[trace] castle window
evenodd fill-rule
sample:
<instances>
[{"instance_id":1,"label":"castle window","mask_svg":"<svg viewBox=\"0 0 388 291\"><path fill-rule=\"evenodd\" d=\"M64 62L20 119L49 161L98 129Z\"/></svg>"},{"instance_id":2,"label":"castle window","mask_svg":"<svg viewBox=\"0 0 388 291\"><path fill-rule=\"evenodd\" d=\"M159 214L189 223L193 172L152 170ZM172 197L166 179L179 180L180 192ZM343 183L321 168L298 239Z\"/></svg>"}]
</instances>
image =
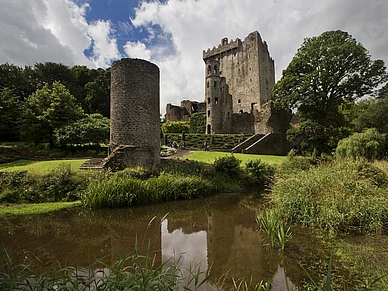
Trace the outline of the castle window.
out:
<instances>
[{"instance_id":1,"label":"castle window","mask_svg":"<svg viewBox=\"0 0 388 291\"><path fill-rule=\"evenodd\" d=\"M214 87L217 87L217 81L214 81Z\"/></svg>"},{"instance_id":2,"label":"castle window","mask_svg":"<svg viewBox=\"0 0 388 291\"><path fill-rule=\"evenodd\" d=\"M215 100L215 104L218 104L218 97L215 97L215 98L214 102Z\"/></svg>"},{"instance_id":3,"label":"castle window","mask_svg":"<svg viewBox=\"0 0 388 291\"><path fill-rule=\"evenodd\" d=\"M242 108L239 112L240 116L243 112L243 111Z\"/></svg>"},{"instance_id":4,"label":"castle window","mask_svg":"<svg viewBox=\"0 0 388 291\"><path fill-rule=\"evenodd\" d=\"M207 115L209 118L210 114L210 110L208 110Z\"/></svg>"},{"instance_id":5,"label":"castle window","mask_svg":"<svg viewBox=\"0 0 388 291\"><path fill-rule=\"evenodd\" d=\"M227 112L227 119L230 119L230 112Z\"/></svg>"},{"instance_id":6,"label":"castle window","mask_svg":"<svg viewBox=\"0 0 388 291\"><path fill-rule=\"evenodd\" d=\"M207 81L207 88L209 88L209 81Z\"/></svg>"},{"instance_id":7,"label":"castle window","mask_svg":"<svg viewBox=\"0 0 388 291\"><path fill-rule=\"evenodd\" d=\"M211 74L211 65L208 65L208 74Z\"/></svg>"},{"instance_id":8,"label":"castle window","mask_svg":"<svg viewBox=\"0 0 388 291\"><path fill-rule=\"evenodd\" d=\"M241 99L238 99L238 103L241 103Z\"/></svg>"},{"instance_id":9,"label":"castle window","mask_svg":"<svg viewBox=\"0 0 388 291\"><path fill-rule=\"evenodd\" d=\"M208 104L212 103L211 102L211 99L209 97L208 99Z\"/></svg>"},{"instance_id":10,"label":"castle window","mask_svg":"<svg viewBox=\"0 0 388 291\"><path fill-rule=\"evenodd\" d=\"M218 69L216 64L214 67L214 74L217 74L217 69Z\"/></svg>"},{"instance_id":11,"label":"castle window","mask_svg":"<svg viewBox=\"0 0 388 291\"><path fill-rule=\"evenodd\" d=\"M223 91L223 87L220 87L220 91L222 92Z\"/></svg>"}]
</instances>

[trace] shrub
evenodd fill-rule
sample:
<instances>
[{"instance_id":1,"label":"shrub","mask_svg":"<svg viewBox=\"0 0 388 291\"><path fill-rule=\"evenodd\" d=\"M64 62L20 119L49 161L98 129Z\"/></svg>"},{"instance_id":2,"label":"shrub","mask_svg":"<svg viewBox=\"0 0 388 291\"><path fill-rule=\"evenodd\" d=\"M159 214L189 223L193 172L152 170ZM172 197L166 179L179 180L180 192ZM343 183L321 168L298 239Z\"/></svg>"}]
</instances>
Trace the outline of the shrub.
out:
<instances>
[{"instance_id":1,"label":"shrub","mask_svg":"<svg viewBox=\"0 0 388 291\"><path fill-rule=\"evenodd\" d=\"M160 153L161 157L165 157L170 156L176 153L177 151L177 149L167 146L161 146Z\"/></svg>"},{"instance_id":2,"label":"shrub","mask_svg":"<svg viewBox=\"0 0 388 291\"><path fill-rule=\"evenodd\" d=\"M206 127L206 114L202 113L193 113L190 119L190 133L201 133L201 134L205 133Z\"/></svg>"},{"instance_id":3,"label":"shrub","mask_svg":"<svg viewBox=\"0 0 388 291\"><path fill-rule=\"evenodd\" d=\"M188 133L190 129L190 126L188 122L180 121L173 122L169 121L164 123L163 123L161 127L163 134L170 133L179 133L181 134L183 132Z\"/></svg>"},{"instance_id":4,"label":"shrub","mask_svg":"<svg viewBox=\"0 0 388 291\"><path fill-rule=\"evenodd\" d=\"M69 164L65 164L46 175L37 175L29 173L26 171L13 171L1 172L0 177L0 202L13 203L41 203L45 202L74 201L79 199L79 192L86 187L88 181L81 175L71 172Z\"/></svg>"},{"instance_id":5,"label":"shrub","mask_svg":"<svg viewBox=\"0 0 388 291\"><path fill-rule=\"evenodd\" d=\"M214 163L214 167L217 172L222 172L227 174L231 177L235 175L238 175L240 171L240 167L241 161L234 156L235 155L232 155L223 157L219 158L216 158L215 162Z\"/></svg>"},{"instance_id":6,"label":"shrub","mask_svg":"<svg viewBox=\"0 0 388 291\"><path fill-rule=\"evenodd\" d=\"M255 178L259 184L265 184L271 182L275 173L275 168L272 166L268 164L263 162L259 159L255 159L257 160L250 160L246 162L246 168L247 172Z\"/></svg>"},{"instance_id":7,"label":"shrub","mask_svg":"<svg viewBox=\"0 0 388 291\"><path fill-rule=\"evenodd\" d=\"M341 158L352 158L354 159L360 157L365 158L369 160L377 159L383 157L384 153L385 143L385 136L379 133L375 128L370 128L361 133L355 133L347 138L340 140L336 149L335 156Z\"/></svg>"}]
</instances>

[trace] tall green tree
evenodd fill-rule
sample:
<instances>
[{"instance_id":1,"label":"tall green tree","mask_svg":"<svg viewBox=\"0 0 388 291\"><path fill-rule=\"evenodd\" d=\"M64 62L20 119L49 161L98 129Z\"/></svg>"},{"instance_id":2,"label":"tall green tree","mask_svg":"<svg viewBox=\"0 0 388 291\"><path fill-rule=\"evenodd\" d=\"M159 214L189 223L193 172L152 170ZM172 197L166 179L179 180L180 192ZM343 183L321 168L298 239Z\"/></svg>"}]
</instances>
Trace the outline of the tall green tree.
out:
<instances>
[{"instance_id":1,"label":"tall green tree","mask_svg":"<svg viewBox=\"0 0 388 291\"><path fill-rule=\"evenodd\" d=\"M103 69L92 70L91 74L93 77L93 81L88 82L85 86L86 93L85 108L87 113L99 113L106 117L110 118L110 86L111 78L110 69L105 70Z\"/></svg>"},{"instance_id":2,"label":"tall green tree","mask_svg":"<svg viewBox=\"0 0 388 291\"><path fill-rule=\"evenodd\" d=\"M350 104L364 95L372 93L374 89L386 79L385 65L382 60L372 60L367 50L350 35L346 32L338 30L325 32L317 37L306 38L289 65L283 72L282 77L276 85L274 91L274 97L278 106L296 111L300 118L300 123L288 132L288 138L292 140L306 141L301 150L310 151L316 149L320 151L331 152L336 146L339 140L350 133L350 127L343 115L342 108L346 102Z\"/></svg>"},{"instance_id":3,"label":"tall green tree","mask_svg":"<svg viewBox=\"0 0 388 291\"><path fill-rule=\"evenodd\" d=\"M59 82L55 82L51 85L47 84L41 89L39 89L26 99L21 132L24 140L32 141L36 143L41 142L50 142L51 145L54 145L54 138L53 134L56 129L71 123L81 118L84 114L82 108L75 102L75 98L64 85Z\"/></svg>"},{"instance_id":4,"label":"tall green tree","mask_svg":"<svg viewBox=\"0 0 388 291\"><path fill-rule=\"evenodd\" d=\"M0 141L14 141L19 139L19 135L20 131L19 127L20 123L20 119L22 112L22 103L16 95L9 89L3 89L0 93Z\"/></svg>"}]
</instances>

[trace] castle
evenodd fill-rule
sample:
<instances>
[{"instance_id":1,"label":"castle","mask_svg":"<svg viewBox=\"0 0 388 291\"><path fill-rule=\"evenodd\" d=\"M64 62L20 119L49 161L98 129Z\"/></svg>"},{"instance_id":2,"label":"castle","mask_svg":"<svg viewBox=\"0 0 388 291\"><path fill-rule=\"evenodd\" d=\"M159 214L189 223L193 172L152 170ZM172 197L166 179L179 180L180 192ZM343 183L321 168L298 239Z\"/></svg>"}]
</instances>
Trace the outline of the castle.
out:
<instances>
[{"instance_id":1,"label":"castle","mask_svg":"<svg viewBox=\"0 0 388 291\"><path fill-rule=\"evenodd\" d=\"M262 41L260 34L256 31L251 33L242 41L238 39L229 41L228 38L223 38L218 46L203 51L203 60L205 64L205 94L206 134L226 134L231 133L253 135L253 140L237 149L237 151L261 153L283 154L287 152L289 148L285 137L285 133L289 127L291 116L291 112L275 109L272 100L272 92L275 82L274 60L270 56L267 43ZM180 107L168 104L166 110L166 121L188 120L178 116L178 112L186 112L186 119L192 114L183 105L191 101L185 101ZM196 106L201 109L205 106Z\"/></svg>"}]
</instances>

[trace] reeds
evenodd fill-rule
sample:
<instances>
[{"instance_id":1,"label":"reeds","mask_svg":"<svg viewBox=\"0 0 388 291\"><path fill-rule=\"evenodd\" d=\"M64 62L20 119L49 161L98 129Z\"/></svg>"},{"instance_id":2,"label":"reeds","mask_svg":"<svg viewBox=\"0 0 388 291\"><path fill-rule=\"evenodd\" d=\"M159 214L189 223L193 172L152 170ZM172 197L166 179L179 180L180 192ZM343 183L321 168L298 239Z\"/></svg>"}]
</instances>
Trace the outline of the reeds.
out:
<instances>
[{"instance_id":1,"label":"reeds","mask_svg":"<svg viewBox=\"0 0 388 291\"><path fill-rule=\"evenodd\" d=\"M39 271L39 266L34 267L27 264L15 265L6 251L4 250L0 259L0 290L67 290L82 291L91 290L95 291L116 290L179 290L182 288L185 290L196 290L210 279L210 273L200 270L197 265L187 269L187 277L182 277L183 272L183 268L179 266L179 262L171 262L168 260L160 264L155 264L155 258L148 255L139 255L136 250L134 254L128 255L112 264L105 263L104 261L98 260L89 267L60 266L57 271L43 272Z\"/></svg>"},{"instance_id":2,"label":"reeds","mask_svg":"<svg viewBox=\"0 0 388 291\"><path fill-rule=\"evenodd\" d=\"M307 171L296 172L292 175L279 178L272 189L271 199L274 207L281 217L289 222L331 230L335 232L363 232L382 233L388 222L387 174L378 168L365 161L337 160L333 162L314 167Z\"/></svg>"},{"instance_id":3,"label":"reeds","mask_svg":"<svg viewBox=\"0 0 388 291\"><path fill-rule=\"evenodd\" d=\"M269 209L264 211L259 215L258 215L256 219L257 223L262 230L266 233L270 242L271 247L278 247L282 250L284 250L286 246L287 242L288 242L292 235L290 227L286 227L284 223L275 212L273 209Z\"/></svg>"}]
</instances>

